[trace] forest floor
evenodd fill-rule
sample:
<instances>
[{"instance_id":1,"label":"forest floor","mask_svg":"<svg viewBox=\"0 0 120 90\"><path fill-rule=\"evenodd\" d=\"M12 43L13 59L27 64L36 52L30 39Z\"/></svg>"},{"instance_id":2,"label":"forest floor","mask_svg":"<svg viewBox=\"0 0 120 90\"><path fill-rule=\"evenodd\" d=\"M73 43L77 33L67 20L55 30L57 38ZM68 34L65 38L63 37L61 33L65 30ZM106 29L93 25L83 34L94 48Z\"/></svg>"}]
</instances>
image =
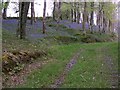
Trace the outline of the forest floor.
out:
<instances>
[{"instance_id":1,"label":"forest floor","mask_svg":"<svg viewBox=\"0 0 120 90\"><path fill-rule=\"evenodd\" d=\"M62 37L63 38L61 41L61 36L56 42L56 38L50 37L52 36L50 33L46 34L49 37L40 39L40 37L35 40L30 39L21 40L17 38L14 34L9 31L8 31L10 27L7 27L7 31L4 26L3 30L4 28L3 35L3 52L7 52L7 51L12 53L16 51L19 52L25 52L23 51L30 52L35 52L44 51L46 54L42 57L38 57L35 59L31 59L31 63L27 63L21 71L16 74L8 75L3 75L3 87L5 87L28 88L69 88L114 88L118 87L118 43L114 41L115 42L102 42L86 43L80 41L76 41L75 37L71 39L74 35L74 34L78 34L79 36L78 32L66 29L64 28L66 27L62 27L61 31L57 32L59 31L53 30L56 32L50 32L54 35L58 36L58 32L63 32L59 36L63 35L64 32L64 36L70 36L70 38ZM93 34L94 37L98 36L100 37L96 37L100 39L105 39L105 41L109 38L111 39L111 36L103 35L100 36L97 34ZM57 28L53 26L52 28ZM52 23L50 26L53 25Z\"/></svg>"}]
</instances>

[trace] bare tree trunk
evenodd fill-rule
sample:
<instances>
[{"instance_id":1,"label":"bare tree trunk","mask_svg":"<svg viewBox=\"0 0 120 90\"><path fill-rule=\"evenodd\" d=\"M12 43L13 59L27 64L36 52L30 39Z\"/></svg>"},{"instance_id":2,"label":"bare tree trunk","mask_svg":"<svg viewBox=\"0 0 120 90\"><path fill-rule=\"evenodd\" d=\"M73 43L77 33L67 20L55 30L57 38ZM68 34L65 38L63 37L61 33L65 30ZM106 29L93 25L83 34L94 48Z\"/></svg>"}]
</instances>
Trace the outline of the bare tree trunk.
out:
<instances>
[{"instance_id":1,"label":"bare tree trunk","mask_svg":"<svg viewBox=\"0 0 120 90\"><path fill-rule=\"evenodd\" d=\"M77 19L76 14L76 2L74 2L74 22L76 22L76 17Z\"/></svg>"},{"instance_id":2,"label":"bare tree trunk","mask_svg":"<svg viewBox=\"0 0 120 90\"><path fill-rule=\"evenodd\" d=\"M101 30L100 25L101 27L100 23L101 11L101 7L99 2L99 10L97 18L97 24L99 28L99 32L101 32Z\"/></svg>"},{"instance_id":3,"label":"bare tree trunk","mask_svg":"<svg viewBox=\"0 0 120 90\"><path fill-rule=\"evenodd\" d=\"M44 4L43 15L43 34L47 33L46 32L46 26L45 22L46 18L45 13L46 15L46 0L44 0Z\"/></svg>"},{"instance_id":4,"label":"bare tree trunk","mask_svg":"<svg viewBox=\"0 0 120 90\"><path fill-rule=\"evenodd\" d=\"M94 6L94 2L91 2L91 8L92 10L90 16L90 28L91 34L93 31L94 19L94 11L93 10Z\"/></svg>"},{"instance_id":5,"label":"bare tree trunk","mask_svg":"<svg viewBox=\"0 0 120 90\"><path fill-rule=\"evenodd\" d=\"M102 14L103 18L103 23L102 21L103 27L102 32L105 33L106 27L106 22L107 24L105 16L105 11L103 9L103 16ZM104 1L102 4L102 7L104 7Z\"/></svg>"},{"instance_id":6,"label":"bare tree trunk","mask_svg":"<svg viewBox=\"0 0 120 90\"><path fill-rule=\"evenodd\" d=\"M31 24L33 24L34 20L34 2L31 2Z\"/></svg>"},{"instance_id":7,"label":"bare tree trunk","mask_svg":"<svg viewBox=\"0 0 120 90\"><path fill-rule=\"evenodd\" d=\"M112 23L109 19L109 25L108 26L109 30L108 28L110 34L112 27Z\"/></svg>"},{"instance_id":8,"label":"bare tree trunk","mask_svg":"<svg viewBox=\"0 0 120 90\"><path fill-rule=\"evenodd\" d=\"M3 19L7 19L7 8L9 4L9 1L8 1L6 2L5 2L3 10L3 15L2 13Z\"/></svg>"},{"instance_id":9,"label":"bare tree trunk","mask_svg":"<svg viewBox=\"0 0 120 90\"><path fill-rule=\"evenodd\" d=\"M84 9L83 16L83 20L82 27L84 32L86 33L85 25L86 21L86 12L87 2L84 2Z\"/></svg>"},{"instance_id":10,"label":"bare tree trunk","mask_svg":"<svg viewBox=\"0 0 120 90\"><path fill-rule=\"evenodd\" d=\"M80 18L80 14L79 5L79 1L78 3L77 14L77 22L79 25Z\"/></svg>"},{"instance_id":11,"label":"bare tree trunk","mask_svg":"<svg viewBox=\"0 0 120 90\"><path fill-rule=\"evenodd\" d=\"M73 18L74 16L74 12L73 8L71 8L71 22L75 21L74 20ZM71 2L72 7L73 5L73 2Z\"/></svg>"},{"instance_id":12,"label":"bare tree trunk","mask_svg":"<svg viewBox=\"0 0 120 90\"><path fill-rule=\"evenodd\" d=\"M100 35L103 31L103 2L99 2L99 9L97 22L99 29Z\"/></svg>"},{"instance_id":13,"label":"bare tree trunk","mask_svg":"<svg viewBox=\"0 0 120 90\"><path fill-rule=\"evenodd\" d=\"M53 19L55 22L55 14L56 2L54 1L53 13Z\"/></svg>"},{"instance_id":14,"label":"bare tree trunk","mask_svg":"<svg viewBox=\"0 0 120 90\"><path fill-rule=\"evenodd\" d=\"M26 26L27 16L29 8L30 2L22 2L21 5L20 19L20 30L19 28L20 32L20 39L25 39L26 34L25 30Z\"/></svg>"},{"instance_id":15,"label":"bare tree trunk","mask_svg":"<svg viewBox=\"0 0 120 90\"><path fill-rule=\"evenodd\" d=\"M18 23L18 27L16 33L17 38L20 34L20 25L21 13L21 6L22 4L23 3L19 2L19 16Z\"/></svg>"},{"instance_id":16,"label":"bare tree trunk","mask_svg":"<svg viewBox=\"0 0 120 90\"><path fill-rule=\"evenodd\" d=\"M58 7L58 12L57 23L59 23L61 15L61 4L62 4L59 0Z\"/></svg>"}]
</instances>

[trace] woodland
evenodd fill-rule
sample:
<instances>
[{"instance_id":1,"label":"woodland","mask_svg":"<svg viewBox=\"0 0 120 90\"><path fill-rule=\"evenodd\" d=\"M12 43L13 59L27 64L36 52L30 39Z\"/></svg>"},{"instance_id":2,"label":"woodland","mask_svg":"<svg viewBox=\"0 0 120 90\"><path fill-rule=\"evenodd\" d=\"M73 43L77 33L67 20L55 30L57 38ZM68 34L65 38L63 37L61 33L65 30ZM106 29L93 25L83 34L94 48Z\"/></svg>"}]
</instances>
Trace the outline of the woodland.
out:
<instances>
[{"instance_id":1,"label":"woodland","mask_svg":"<svg viewBox=\"0 0 120 90\"><path fill-rule=\"evenodd\" d=\"M2 84L3 88L119 88L118 75L118 28L119 17L118 12L119 12L118 7L120 2L116 3L111 1L110 2L98 1L93 0L92 2L84 1L78 0L80 1L73 0L73 2L69 2L58 0L51 0L53 6L52 11L52 15L47 16L47 0L43 0L43 8L42 17L36 16L35 8L36 2L10 2L10 0L5 0L7 1L2 2L0 6L2 10L2 16L1 14L2 20ZM13 17L7 16L8 8L14 8L14 12L19 14L17 17ZM15 7L9 7L10 3L14 4ZM30 9L30 16L28 16L28 12ZM41 12L41 10L38 11Z\"/></svg>"}]
</instances>

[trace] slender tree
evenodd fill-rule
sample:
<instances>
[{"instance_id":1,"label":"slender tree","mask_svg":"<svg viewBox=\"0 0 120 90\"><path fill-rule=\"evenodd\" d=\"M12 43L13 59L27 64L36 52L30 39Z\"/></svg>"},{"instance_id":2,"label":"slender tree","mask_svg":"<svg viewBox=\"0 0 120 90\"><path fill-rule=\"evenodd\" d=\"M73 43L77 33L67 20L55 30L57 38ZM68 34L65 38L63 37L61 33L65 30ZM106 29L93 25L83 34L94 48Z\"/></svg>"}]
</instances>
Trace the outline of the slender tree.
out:
<instances>
[{"instance_id":1,"label":"slender tree","mask_svg":"<svg viewBox=\"0 0 120 90\"><path fill-rule=\"evenodd\" d=\"M85 26L85 24L87 20L87 9L86 11L87 7L87 2L84 2L84 8L83 15L83 19L82 28L85 33L86 33Z\"/></svg>"},{"instance_id":2,"label":"slender tree","mask_svg":"<svg viewBox=\"0 0 120 90\"><path fill-rule=\"evenodd\" d=\"M9 0L8 0L4 3L3 4L3 15L2 13L3 19L5 19L7 18L7 9L9 4Z\"/></svg>"},{"instance_id":3,"label":"slender tree","mask_svg":"<svg viewBox=\"0 0 120 90\"><path fill-rule=\"evenodd\" d=\"M74 20L74 11L73 6L74 8L74 4L75 3L71 2L71 7L72 5L71 12L71 22L75 21Z\"/></svg>"},{"instance_id":4,"label":"slender tree","mask_svg":"<svg viewBox=\"0 0 120 90\"><path fill-rule=\"evenodd\" d=\"M34 2L31 2L31 24L34 24L32 23L36 20L34 20L35 16L34 15Z\"/></svg>"},{"instance_id":5,"label":"slender tree","mask_svg":"<svg viewBox=\"0 0 120 90\"><path fill-rule=\"evenodd\" d=\"M21 14L21 8L22 4L19 0L19 12L18 10L19 14L18 25L18 27L16 31L16 36L18 37L20 34L20 26Z\"/></svg>"},{"instance_id":6,"label":"slender tree","mask_svg":"<svg viewBox=\"0 0 120 90\"><path fill-rule=\"evenodd\" d=\"M45 17L46 11L46 0L44 0L44 4L43 13L43 34L45 34L46 30L45 19L46 21L46 15Z\"/></svg>"},{"instance_id":7,"label":"slender tree","mask_svg":"<svg viewBox=\"0 0 120 90\"><path fill-rule=\"evenodd\" d=\"M55 14L56 4L55 0L54 0L53 5L53 19L55 22Z\"/></svg>"},{"instance_id":8,"label":"slender tree","mask_svg":"<svg viewBox=\"0 0 120 90\"><path fill-rule=\"evenodd\" d=\"M61 15L61 6L62 2L59 1L58 4L58 13L57 22L59 23Z\"/></svg>"},{"instance_id":9,"label":"slender tree","mask_svg":"<svg viewBox=\"0 0 120 90\"><path fill-rule=\"evenodd\" d=\"M76 5L77 5L75 1L74 3L74 21L75 23L77 18L76 11L76 7L77 9Z\"/></svg>"},{"instance_id":10,"label":"slender tree","mask_svg":"<svg viewBox=\"0 0 120 90\"><path fill-rule=\"evenodd\" d=\"M78 1L77 8L77 23L79 24L81 14L80 13L80 8L79 3Z\"/></svg>"},{"instance_id":11,"label":"slender tree","mask_svg":"<svg viewBox=\"0 0 120 90\"><path fill-rule=\"evenodd\" d=\"M91 7L90 20L90 30L92 34L93 31L94 19L94 2L91 2Z\"/></svg>"}]
</instances>

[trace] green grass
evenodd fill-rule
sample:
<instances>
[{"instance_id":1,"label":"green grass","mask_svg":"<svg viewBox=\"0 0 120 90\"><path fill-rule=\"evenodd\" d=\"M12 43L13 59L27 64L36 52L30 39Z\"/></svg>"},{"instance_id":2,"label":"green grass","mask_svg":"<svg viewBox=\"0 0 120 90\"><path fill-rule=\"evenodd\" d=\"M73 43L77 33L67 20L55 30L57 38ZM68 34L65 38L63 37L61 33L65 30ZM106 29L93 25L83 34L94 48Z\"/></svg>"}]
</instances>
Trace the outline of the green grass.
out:
<instances>
[{"instance_id":1,"label":"green grass","mask_svg":"<svg viewBox=\"0 0 120 90\"><path fill-rule=\"evenodd\" d=\"M80 56L77 63L71 70L68 74L65 80L65 81L61 87L63 88L69 87L74 88L72 87L83 88L103 88L110 87L110 85L108 81L106 81L110 78L108 78L108 74L103 73L106 72L108 73L110 71L103 65L102 67L103 61L103 54L107 53L105 52L101 52L100 53L101 49L107 48L107 46L111 47L111 49L109 53L108 51L106 52L113 55L111 56L115 56L117 54L116 49L117 51L117 43L96 43L94 44L75 44L63 45L53 46L50 51L49 54L54 55L52 56L56 59L52 62L46 65L41 69L33 71L27 78L27 82L24 84L19 86L20 88L23 87L32 87L36 88L43 87L49 87L64 69L67 62L69 62L69 61L74 54L74 53L80 49L82 50L80 54ZM103 72L102 74L100 73ZM108 49L110 49L109 47Z\"/></svg>"},{"instance_id":2,"label":"green grass","mask_svg":"<svg viewBox=\"0 0 120 90\"><path fill-rule=\"evenodd\" d=\"M41 69L37 70L36 70L30 74L27 78L27 82L24 84L17 87L21 87L19 88L23 87L21 88L26 87L32 87L36 88L43 87L49 87L49 85L53 83L57 76L62 72L65 67L65 66L69 61L76 51L78 48L79 50L79 44L75 45L77 44L74 44L70 45L63 45L61 46L57 45L59 46L54 46L52 47L50 52L49 52L55 59L53 62L46 65Z\"/></svg>"},{"instance_id":3,"label":"green grass","mask_svg":"<svg viewBox=\"0 0 120 90\"><path fill-rule=\"evenodd\" d=\"M72 87L83 88L108 88L110 87L110 83L106 80L109 80L110 79L108 73L110 72L107 67L103 65L103 66L101 65L105 63L104 62L103 60L104 60L103 56L107 54L113 55L112 56L114 59L113 58L113 62L118 60L117 57L118 52L117 51L117 43L95 43L97 44L92 44L84 45L81 47L83 50L81 54L80 54L81 56L79 58L77 63L74 67L69 73L66 79L65 80L64 84L60 87L64 88L69 87L74 88ZM104 49L107 48L108 50L104 52L103 52L99 50ZM117 63L118 62L113 63L116 65ZM102 72L104 73L101 73Z\"/></svg>"},{"instance_id":4,"label":"green grass","mask_svg":"<svg viewBox=\"0 0 120 90\"><path fill-rule=\"evenodd\" d=\"M15 35L9 32L5 31L3 31L2 34L3 38L2 36L2 44L3 48L2 46L3 50L12 51L22 51L20 50L28 51L32 52L40 50L46 51L48 49L47 46L47 42L44 41L44 44L41 40L41 42L36 42L30 41L26 39L25 40L17 38Z\"/></svg>"},{"instance_id":5,"label":"green grass","mask_svg":"<svg viewBox=\"0 0 120 90\"><path fill-rule=\"evenodd\" d=\"M28 75L28 77L26 77L26 81L24 84L16 86L16 87L23 88L29 87L30 88L50 87L50 86L54 81L60 74L64 69L66 65L73 56L78 50L82 50L80 52L80 56L77 63L71 70L67 76L65 80L65 81L61 87L69 87L88 88L90 87L95 88L99 88L99 87L103 88L110 87L110 85L108 81L107 80L109 79L108 74L101 74L101 72L105 72L105 71L109 72L108 67L107 69L105 65L102 66L104 58L102 57L105 55L110 55L112 58L116 66L116 64L118 60L117 55L118 55L117 48L117 43L115 42L97 43L84 44L76 43L70 43L67 45L63 44L59 45L48 45L50 44L48 40L44 39L40 41L35 42L31 42L27 40L21 40L15 37L15 35L11 35L7 32L3 32L3 49L7 49L9 51L18 50L28 50L33 52L37 50L47 50L49 57L50 55L53 59L53 61L47 64L43 67L41 69L33 70L31 74ZM52 42L54 43L53 39Z\"/></svg>"}]
</instances>

